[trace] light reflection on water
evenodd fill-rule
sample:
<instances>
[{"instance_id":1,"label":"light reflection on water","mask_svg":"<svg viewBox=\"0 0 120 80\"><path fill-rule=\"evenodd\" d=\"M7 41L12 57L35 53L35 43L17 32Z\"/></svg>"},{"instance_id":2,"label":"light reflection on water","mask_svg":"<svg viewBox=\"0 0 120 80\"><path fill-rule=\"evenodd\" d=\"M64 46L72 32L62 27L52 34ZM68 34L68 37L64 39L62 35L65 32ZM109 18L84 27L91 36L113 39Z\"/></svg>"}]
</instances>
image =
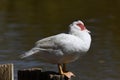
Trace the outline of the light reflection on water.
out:
<instances>
[{"instance_id":1,"label":"light reflection on water","mask_svg":"<svg viewBox=\"0 0 120 80\"><path fill-rule=\"evenodd\" d=\"M40 14L42 16L38 16L39 11L36 13L32 12L28 15L25 15L29 12L18 14L18 13L23 11L19 11L20 6L16 6L16 9L13 10L13 9L7 12L4 10L0 12L0 45L1 43L0 50L0 64L10 63L14 63L15 67L15 74L20 69L35 67L40 67L44 69L42 70L50 70L57 71L57 69L56 65L52 65L50 64L44 63L41 61L31 57L23 60L19 58L19 55L22 54L27 51L33 47L35 42L40 39L49 36L57 34L63 32L67 32L68 27L67 26L73 21L77 18L82 19L85 23L87 27L91 32L92 38L92 44L90 49L88 53L80 59L75 62L68 64L68 69L72 71L76 74L76 76L75 80L119 80L120 78L120 56L119 58L120 54L119 55L120 49L120 40L119 33L120 33L119 29L119 25L117 17L117 11L116 14L112 13L108 14L110 13L105 12L105 15L96 12L95 16L93 16L93 11L91 14L87 14L87 17L86 14L87 12L82 12L75 13L73 16L73 12L78 11L77 8L73 10L71 7L70 8L66 6L66 7L61 14L57 12L54 16L51 11L47 14L47 10L46 12L44 9L43 13ZM66 10L71 11L71 8L73 11L72 14L68 14ZM53 20L48 18L51 18L54 17ZM45 15L47 16L43 16L43 14ZM85 14L84 16L83 13L85 13ZM68 3L63 3L66 4ZM87 9L86 7L85 10ZM81 16L78 15L83 15Z\"/></svg>"}]
</instances>

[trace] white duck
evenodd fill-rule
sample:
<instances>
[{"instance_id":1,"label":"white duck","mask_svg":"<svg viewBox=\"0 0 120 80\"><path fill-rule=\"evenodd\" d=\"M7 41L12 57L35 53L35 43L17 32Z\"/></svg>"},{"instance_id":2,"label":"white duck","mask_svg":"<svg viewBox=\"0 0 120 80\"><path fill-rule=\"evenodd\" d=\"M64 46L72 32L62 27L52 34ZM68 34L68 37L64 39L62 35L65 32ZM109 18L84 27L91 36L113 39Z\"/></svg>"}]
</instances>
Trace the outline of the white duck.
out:
<instances>
[{"instance_id":1,"label":"white duck","mask_svg":"<svg viewBox=\"0 0 120 80\"><path fill-rule=\"evenodd\" d=\"M80 20L73 22L70 26L69 34L62 33L57 35L51 36L40 40L36 42L36 46L29 51L24 54L21 55L21 58L23 58L33 55L37 55L37 57L38 57L46 62L51 63L58 64L59 73L64 75L68 77L69 78L75 75L71 72L67 72L66 69L66 68L65 64L68 63L72 62L78 59L80 55L85 54L89 49L91 42L91 37L89 33L91 31L88 31L84 25L85 24L81 21Z\"/></svg>"}]
</instances>

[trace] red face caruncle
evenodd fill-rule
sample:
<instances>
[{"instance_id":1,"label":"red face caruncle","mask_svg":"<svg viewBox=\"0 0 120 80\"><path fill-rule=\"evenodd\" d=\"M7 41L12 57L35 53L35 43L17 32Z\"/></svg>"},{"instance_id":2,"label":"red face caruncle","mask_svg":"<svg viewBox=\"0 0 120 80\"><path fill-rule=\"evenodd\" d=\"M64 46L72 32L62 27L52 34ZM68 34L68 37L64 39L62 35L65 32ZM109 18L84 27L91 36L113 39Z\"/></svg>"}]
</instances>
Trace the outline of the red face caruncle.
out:
<instances>
[{"instance_id":1,"label":"red face caruncle","mask_svg":"<svg viewBox=\"0 0 120 80\"><path fill-rule=\"evenodd\" d=\"M81 30L85 30L87 28L81 23L77 23L76 25L80 27Z\"/></svg>"}]
</instances>

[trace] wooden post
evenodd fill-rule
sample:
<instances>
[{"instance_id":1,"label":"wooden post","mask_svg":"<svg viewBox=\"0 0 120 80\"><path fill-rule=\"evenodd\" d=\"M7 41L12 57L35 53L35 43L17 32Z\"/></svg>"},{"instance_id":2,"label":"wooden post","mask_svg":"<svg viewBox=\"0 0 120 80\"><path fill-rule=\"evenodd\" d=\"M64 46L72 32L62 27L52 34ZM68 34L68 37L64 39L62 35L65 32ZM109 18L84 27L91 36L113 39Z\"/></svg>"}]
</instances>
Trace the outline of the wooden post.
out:
<instances>
[{"instance_id":1,"label":"wooden post","mask_svg":"<svg viewBox=\"0 0 120 80\"><path fill-rule=\"evenodd\" d=\"M18 80L71 80L69 79L63 75L61 75L57 73L52 71L47 71L43 72L42 73L41 68L31 68L33 69L19 70L18 73Z\"/></svg>"},{"instance_id":2,"label":"wooden post","mask_svg":"<svg viewBox=\"0 0 120 80\"><path fill-rule=\"evenodd\" d=\"M14 79L13 70L13 64L3 64L1 65L0 66L0 80L13 80Z\"/></svg>"}]
</instances>

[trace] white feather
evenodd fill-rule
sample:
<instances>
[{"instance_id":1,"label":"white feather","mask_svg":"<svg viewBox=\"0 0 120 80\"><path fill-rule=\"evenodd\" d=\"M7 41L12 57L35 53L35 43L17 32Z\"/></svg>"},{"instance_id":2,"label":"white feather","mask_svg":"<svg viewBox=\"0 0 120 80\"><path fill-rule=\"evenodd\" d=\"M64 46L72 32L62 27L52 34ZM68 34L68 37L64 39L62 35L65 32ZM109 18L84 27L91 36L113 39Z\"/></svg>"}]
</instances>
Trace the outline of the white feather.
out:
<instances>
[{"instance_id":1,"label":"white feather","mask_svg":"<svg viewBox=\"0 0 120 80\"><path fill-rule=\"evenodd\" d=\"M74 23L70 25L70 29L69 34L62 33L57 35L51 36L40 40L36 42L36 44L34 48L32 48L32 49L21 56L23 58L33 55L33 54L47 62L52 63L68 63L74 61L79 58L79 56L83 54L88 51L88 50L90 46L91 41L91 37L90 34L89 34L87 29L82 31L81 31L80 27L79 27L74 24L81 23L83 25L85 24L81 21L75 21L77 22L72 22Z\"/></svg>"}]
</instances>

